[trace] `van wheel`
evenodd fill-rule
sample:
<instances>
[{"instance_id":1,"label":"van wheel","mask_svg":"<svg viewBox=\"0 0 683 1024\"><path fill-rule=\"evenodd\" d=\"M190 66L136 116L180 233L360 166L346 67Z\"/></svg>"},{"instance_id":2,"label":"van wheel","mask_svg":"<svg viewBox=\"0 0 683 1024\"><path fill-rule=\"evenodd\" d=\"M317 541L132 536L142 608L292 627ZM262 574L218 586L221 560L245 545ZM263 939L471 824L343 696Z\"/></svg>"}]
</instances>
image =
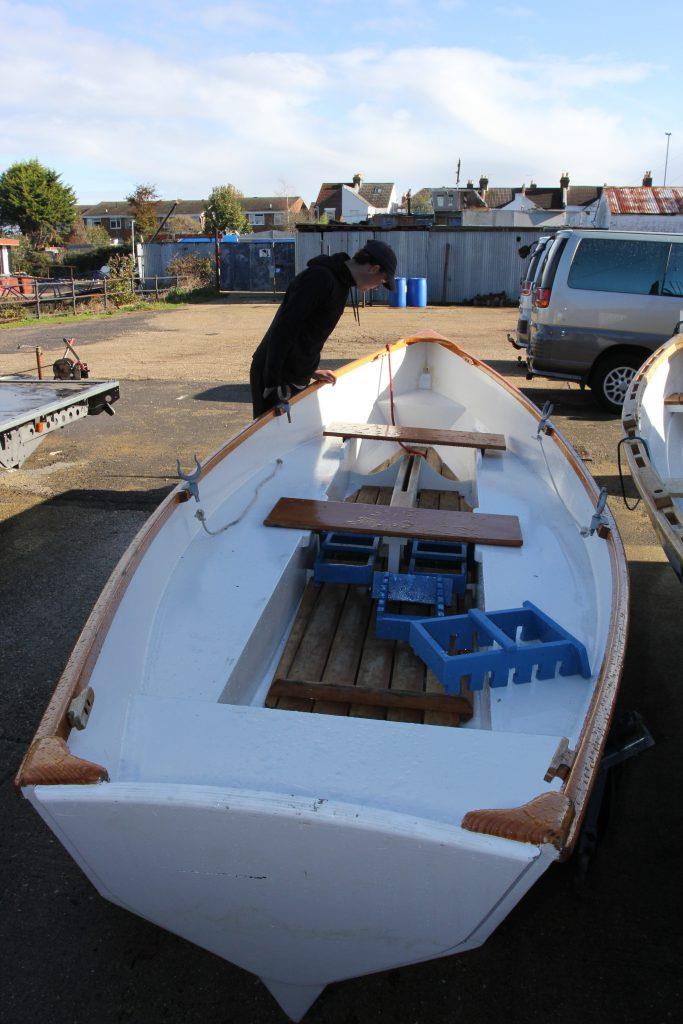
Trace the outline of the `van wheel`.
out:
<instances>
[{"instance_id":1,"label":"van wheel","mask_svg":"<svg viewBox=\"0 0 683 1024\"><path fill-rule=\"evenodd\" d=\"M596 400L603 409L616 415L620 415L629 386L642 362L638 355L631 355L623 353L616 353L607 356L600 361L592 371L588 381Z\"/></svg>"}]
</instances>

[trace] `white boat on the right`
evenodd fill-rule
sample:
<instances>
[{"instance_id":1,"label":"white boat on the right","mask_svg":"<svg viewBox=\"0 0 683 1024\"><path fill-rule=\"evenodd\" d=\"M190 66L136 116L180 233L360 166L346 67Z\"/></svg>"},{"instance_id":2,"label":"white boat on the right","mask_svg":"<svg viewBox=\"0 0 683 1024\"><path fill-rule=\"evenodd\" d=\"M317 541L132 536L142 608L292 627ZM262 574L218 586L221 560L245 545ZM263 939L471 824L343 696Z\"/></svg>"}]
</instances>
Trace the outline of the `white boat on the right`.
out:
<instances>
[{"instance_id":1,"label":"white boat on the right","mask_svg":"<svg viewBox=\"0 0 683 1024\"><path fill-rule=\"evenodd\" d=\"M623 406L622 423L625 437L623 441L633 478L667 557L679 579L683 582L683 335L677 334L652 354L639 370L631 383Z\"/></svg>"}]
</instances>

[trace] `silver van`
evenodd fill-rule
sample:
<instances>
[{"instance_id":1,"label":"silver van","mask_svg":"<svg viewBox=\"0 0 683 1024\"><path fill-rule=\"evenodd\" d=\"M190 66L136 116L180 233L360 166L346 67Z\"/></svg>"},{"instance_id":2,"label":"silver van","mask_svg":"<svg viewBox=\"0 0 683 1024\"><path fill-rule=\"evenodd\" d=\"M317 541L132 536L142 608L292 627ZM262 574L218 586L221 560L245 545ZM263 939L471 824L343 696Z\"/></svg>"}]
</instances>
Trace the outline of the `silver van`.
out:
<instances>
[{"instance_id":1,"label":"silver van","mask_svg":"<svg viewBox=\"0 0 683 1024\"><path fill-rule=\"evenodd\" d=\"M683 315L683 234L579 229L559 231L551 245L534 292L527 363L527 378L540 377L577 381L583 388L587 383L601 407L619 414L630 380L649 354L671 337Z\"/></svg>"},{"instance_id":2,"label":"silver van","mask_svg":"<svg viewBox=\"0 0 683 1024\"><path fill-rule=\"evenodd\" d=\"M532 246L528 247L531 257L521 284L521 288L518 313L518 320L515 335L508 334L508 340L517 350L528 349L529 341L529 329L535 283L537 276L542 269L544 251L546 253L554 235L540 236ZM526 247L520 250L520 255L527 251Z\"/></svg>"}]
</instances>

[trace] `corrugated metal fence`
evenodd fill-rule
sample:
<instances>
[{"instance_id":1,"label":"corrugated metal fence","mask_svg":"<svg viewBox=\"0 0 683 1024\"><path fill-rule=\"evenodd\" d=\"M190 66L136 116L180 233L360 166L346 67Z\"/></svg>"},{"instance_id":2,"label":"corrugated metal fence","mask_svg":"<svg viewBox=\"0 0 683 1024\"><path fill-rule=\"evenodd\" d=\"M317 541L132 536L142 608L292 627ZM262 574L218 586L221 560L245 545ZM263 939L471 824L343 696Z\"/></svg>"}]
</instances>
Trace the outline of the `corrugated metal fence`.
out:
<instances>
[{"instance_id":1,"label":"corrugated metal fence","mask_svg":"<svg viewBox=\"0 0 683 1024\"><path fill-rule=\"evenodd\" d=\"M168 265L175 256L193 255L203 258L210 258L213 262L215 258L215 247L212 240L205 243L184 243L180 242L158 243L146 243L142 245L142 276L149 278L166 275Z\"/></svg>"},{"instance_id":2,"label":"corrugated metal fence","mask_svg":"<svg viewBox=\"0 0 683 1024\"><path fill-rule=\"evenodd\" d=\"M352 255L371 237L389 244L397 255L399 276L427 277L429 303L456 303L473 299L476 295L505 292L510 299L517 299L528 258L521 258L517 250L524 245L530 245L544 232L539 229L503 229L460 228L451 230L344 230L298 231L296 237L296 272L303 270L310 259L317 255L346 252ZM382 289L377 289L373 302L387 302L387 293Z\"/></svg>"}]
</instances>

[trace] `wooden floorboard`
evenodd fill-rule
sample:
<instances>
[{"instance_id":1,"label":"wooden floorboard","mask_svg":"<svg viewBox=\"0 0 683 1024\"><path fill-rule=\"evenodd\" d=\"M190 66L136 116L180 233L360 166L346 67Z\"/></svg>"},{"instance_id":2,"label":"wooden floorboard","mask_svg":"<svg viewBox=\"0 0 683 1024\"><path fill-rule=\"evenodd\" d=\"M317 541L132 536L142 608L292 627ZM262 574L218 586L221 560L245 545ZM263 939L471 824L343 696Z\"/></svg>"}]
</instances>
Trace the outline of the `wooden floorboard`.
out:
<instances>
[{"instance_id":1,"label":"wooden floorboard","mask_svg":"<svg viewBox=\"0 0 683 1024\"><path fill-rule=\"evenodd\" d=\"M320 586L310 581L306 588L296 617L275 674L274 679L305 681L341 686L351 684L377 690L388 689L421 693L445 693L444 688L406 643L378 639L375 634L375 605L366 588L324 584ZM268 706L282 709L390 720L418 724L458 726L460 714L443 711L379 707L340 701L282 696L266 702ZM420 491L417 504L419 508L454 511L469 511L469 506L457 492ZM347 500L366 504L389 505L393 488L364 486ZM448 611L452 614L464 611L472 603L469 590L464 599L455 598ZM445 474L446 468L434 450L429 448L427 459L432 468ZM398 610L407 613L421 613L425 606L403 603ZM471 705L471 694L464 693L466 697ZM408 570L405 562L401 570Z\"/></svg>"}]
</instances>

